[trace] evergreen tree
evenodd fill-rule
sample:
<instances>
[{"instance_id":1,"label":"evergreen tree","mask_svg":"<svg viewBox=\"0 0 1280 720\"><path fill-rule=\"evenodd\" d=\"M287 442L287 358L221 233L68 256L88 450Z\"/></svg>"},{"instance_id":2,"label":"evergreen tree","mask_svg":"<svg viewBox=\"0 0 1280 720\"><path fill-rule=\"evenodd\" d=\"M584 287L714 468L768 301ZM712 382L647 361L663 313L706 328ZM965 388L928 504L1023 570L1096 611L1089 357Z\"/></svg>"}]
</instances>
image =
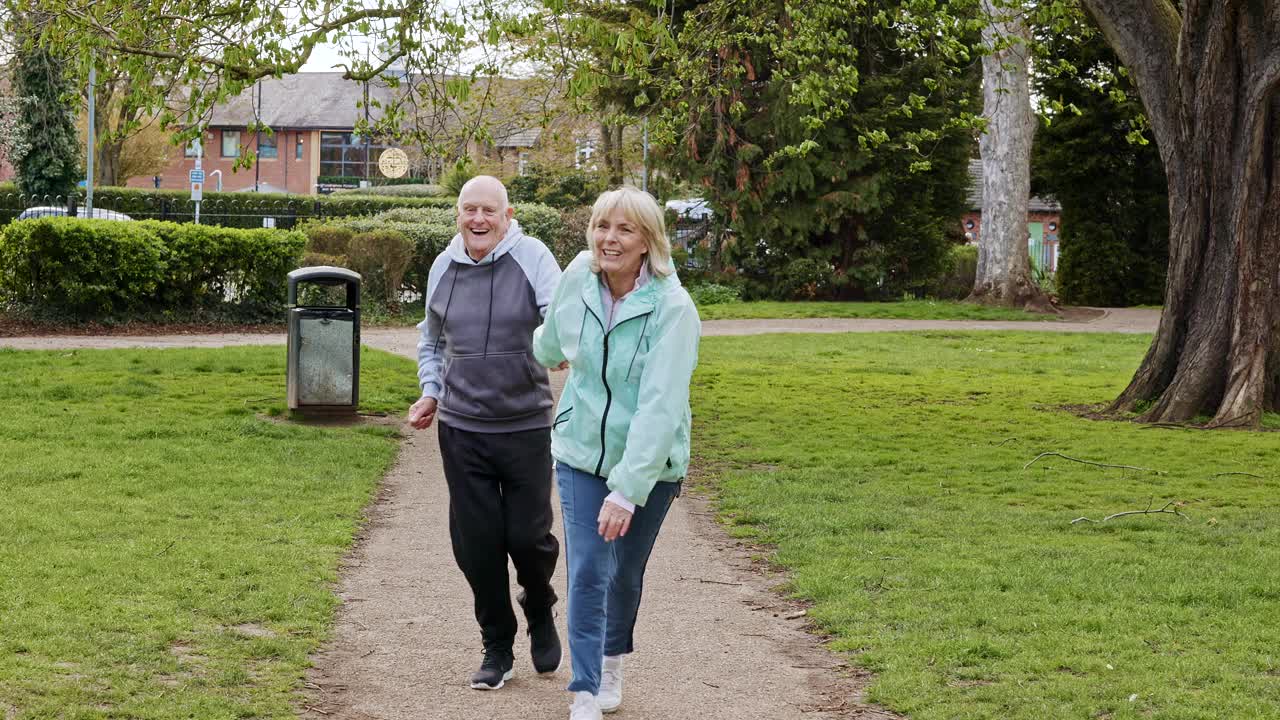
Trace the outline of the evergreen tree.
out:
<instances>
[{"instance_id":1,"label":"evergreen tree","mask_svg":"<svg viewBox=\"0 0 1280 720\"><path fill-rule=\"evenodd\" d=\"M972 115L978 83L977 66L959 67L944 49L914 45L910 39L930 36L883 21L900 10L898 2L855 4L824 0L789 7L774 3L710 0L686 11L669 61L676 75L658 98L671 131L664 160L671 173L701 187L714 210L733 232L724 255L746 281L747 296L790 298L885 298L920 289L946 267L951 236L963 209L972 136L960 115Z\"/></svg>"},{"instance_id":2,"label":"evergreen tree","mask_svg":"<svg viewBox=\"0 0 1280 720\"><path fill-rule=\"evenodd\" d=\"M1041 129L1034 152L1036 194L1051 194L1062 204L1061 248L1057 278L1061 300L1072 305L1119 306L1161 303L1164 294L1169 238L1168 186L1156 144L1131 141L1144 115L1129 76L1118 73L1119 61L1102 37L1085 28L1079 33L1058 33L1044 39L1045 54L1056 64L1066 61L1075 71L1042 76L1037 83L1037 94L1065 106L1072 105L1081 112L1060 111Z\"/></svg>"},{"instance_id":3,"label":"evergreen tree","mask_svg":"<svg viewBox=\"0 0 1280 720\"><path fill-rule=\"evenodd\" d=\"M19 190L26 194L40 196L65 196L73 192L81 175L79 137L76 125L75 99L79 97L70 83L63 62L35 44L21 50L17 57L14 75L18 95L24 104L25 151L15 164Z\"/></svg>"}]
</instances>

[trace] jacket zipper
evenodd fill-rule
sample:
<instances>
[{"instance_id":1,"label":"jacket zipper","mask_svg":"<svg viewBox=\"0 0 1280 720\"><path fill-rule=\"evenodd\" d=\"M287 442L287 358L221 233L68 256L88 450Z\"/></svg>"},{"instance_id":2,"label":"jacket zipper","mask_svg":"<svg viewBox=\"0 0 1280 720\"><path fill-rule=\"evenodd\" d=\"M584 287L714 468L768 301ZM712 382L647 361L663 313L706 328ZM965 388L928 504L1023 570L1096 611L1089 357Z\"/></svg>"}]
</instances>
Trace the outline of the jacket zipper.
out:
<instances>
[{"instance_id":1,"label":"jacket zipper","mask_svg":"<svg viewBox=\"0 0 1280 720\"><path fill-rule=\"evenodd\" d=\"M609 353L609 334L606 330L604 337L604 354L602 364L602 379L606 392L606 404L602 417L600 433L601 437L601 450L599 459L595 473L596 476L600 476L602 471L603 462L605 458L606 434L606 427L608 414L611 406L611 389L607 380L607 369Z\"/></svg>"},{"instance_id":2,"label":"jacket zipper","mask_svg":"<svg viewBox=\"0 0 1280 720\"><path fill-rule=\"evenodd\" d=\"M596 477L601 475L606 452L606 431L608 414L611 407L611 389L607 380L607 371L609 352L609 337L613 329L626 322L643 317L647 318L651 312L629 318L618 323L611 329L606 329L603 322L590 307L586 306L587 311L591 313L603 330L604 353L602 364L601 379L606 391L606 403L601 422L600 435L601 450L595 473Z\"/></svg>"}]
</instances>

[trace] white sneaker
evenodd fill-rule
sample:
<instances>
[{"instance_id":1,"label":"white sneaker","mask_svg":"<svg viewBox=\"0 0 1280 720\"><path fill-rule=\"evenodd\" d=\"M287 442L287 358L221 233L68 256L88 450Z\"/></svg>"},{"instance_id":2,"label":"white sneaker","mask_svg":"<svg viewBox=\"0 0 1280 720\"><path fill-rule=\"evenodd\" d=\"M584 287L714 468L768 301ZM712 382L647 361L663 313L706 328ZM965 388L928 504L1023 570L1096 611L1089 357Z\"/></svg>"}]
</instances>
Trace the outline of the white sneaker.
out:
<instances>
[{"instance_id":1,"label":"white sneaker","mask_svg":"<svg viewBox=\"0 0 1280 720\"><path fill-rule=\"evenodd\" d=\"M570 720L602 720L601 711L595 696L588 692L584 691L578 691L575 694L573 703L570 710Z\"/></svg>"},{"instance_id":2,"label":"white sneaker","mask_svg":"<svg viewBox=\"0 0 1280 720\"><path fill-rule=\"evenodd\" d=\"M623 684L622 667L623 655L605 656L603 660L601 680L598 698L599 707L603 713L612 713L619 709L622 701L622 689Z\"/></svg>"}]
</instances>

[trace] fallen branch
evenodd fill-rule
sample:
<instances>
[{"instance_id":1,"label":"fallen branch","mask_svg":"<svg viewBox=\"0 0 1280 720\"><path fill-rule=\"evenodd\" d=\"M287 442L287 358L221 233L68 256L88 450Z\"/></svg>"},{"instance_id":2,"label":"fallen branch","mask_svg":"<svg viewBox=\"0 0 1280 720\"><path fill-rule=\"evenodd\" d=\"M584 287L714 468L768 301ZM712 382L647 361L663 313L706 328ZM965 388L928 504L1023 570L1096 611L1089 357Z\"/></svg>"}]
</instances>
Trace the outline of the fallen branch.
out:
<instances>
[{"instance_id":1,"label":"fallen branch","mask_svg":"<svg viewBox=\"0 0 1280 720\"><path fill-rule=\"evenodd\" d=\"M1163 472L1149 468L1135 466L1100 463L1071 457L1057 452L1045 452L1038 455L1024 466L1024 470L1042 458L1049 456L1056 456L1071 461L1098 467L1109 468L1130 469L1158 474L1163 474Z\"/></svg>"},{"instance_id":2,"label":"fallen branch","mask_svg":"<svg viewBox=\"0 0 1280 720\"><path fill-rule=\"evenodd\" d=\"M1001 447L1010 442L1017 440L1017 437L1010 437L1001 442L995 445L997 447Z\"/></svg>"},{"instance_id":3,"label":"fallen branch","mask_svg":"<svg viewBox=\"0 0 1280 720\"><path fill-rule=\"evenodd\" d=\"M744 583L738 582L721 581L703 578L700 577L696 579L701 583L708 584L714 584L734 586L740 586ZM695 578L685 577L682 576L677 578L677 581L683 581L695 579Z\"/></svg>"},{"instance_id":4,"label":"fallen branch","mask_svg":"<svg viewBox=\"0 0 1280 720\"><path fill-rule=\"evenodd\" d=\"M1237 475L1250 477L1260 479L1266 479L1262 476L1251 473L1236 471L1232 472L1227 472L1217 473L1210 476L1210 479L1225 476L1232 476Z\"/></svg>"},{"instance_id":5,"label":"fallen branch","mask_svg":"<svg viewBox=\"0 0 1280 720\"><path fill-rule=\"evenodd\" d=\"M1104 523L1115 518L1132 515L1153 514L1172 514L1189 521L1189 517L1177 510L1178 501L1170 501L1158 510L1151 510L1153 499L1148 505L1147 509L1143 510L1129 511L1120 512L1109 515L1099 521L1086 517L1082 517L1072 520L1070 524L1076 524L1080 522L1100 523Z\"/></svg>"}]
</instances>

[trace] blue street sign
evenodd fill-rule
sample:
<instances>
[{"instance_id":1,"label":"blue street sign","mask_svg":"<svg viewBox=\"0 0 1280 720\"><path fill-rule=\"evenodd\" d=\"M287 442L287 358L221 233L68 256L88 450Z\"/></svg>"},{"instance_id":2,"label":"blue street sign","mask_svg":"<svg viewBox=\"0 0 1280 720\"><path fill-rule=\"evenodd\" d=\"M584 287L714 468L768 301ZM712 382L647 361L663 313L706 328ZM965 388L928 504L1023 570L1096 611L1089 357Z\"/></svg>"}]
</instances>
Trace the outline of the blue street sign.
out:
<instances>
[{"instance_id":1,"label":"blue street sign","mask_svg":"<svg viewBox=\"0 0 1280 720\"><path fill-rule=\"evenodd\" d=\"M194 169L189 172L189 183L203 183L205 180L205 172L201 169Z\"/></svg>"}]
</instances>

